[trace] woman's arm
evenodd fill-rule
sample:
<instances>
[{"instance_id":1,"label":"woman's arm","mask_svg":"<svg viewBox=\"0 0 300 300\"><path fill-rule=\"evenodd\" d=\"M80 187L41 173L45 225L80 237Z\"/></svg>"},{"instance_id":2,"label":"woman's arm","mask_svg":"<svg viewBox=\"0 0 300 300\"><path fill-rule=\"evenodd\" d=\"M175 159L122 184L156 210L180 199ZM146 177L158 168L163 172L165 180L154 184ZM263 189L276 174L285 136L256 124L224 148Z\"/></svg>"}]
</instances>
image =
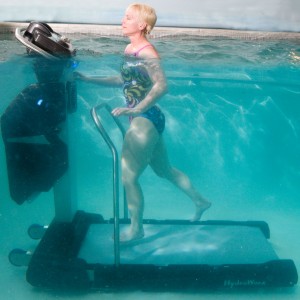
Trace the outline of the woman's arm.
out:
<instances>
[{"instance_id":1,"label":"woman's arm","mask_svg":"<svg viewBox=\"0 0 300 300\"><path fill-rule=\"evenodd\" d=\"M144 112L153 106L160 98L163 95L167 92L167 83L164 72L163 71L161 67L159 59L151 59L146 62L146 64L147 70L152 81L153 85L151 89L147 95L134 109L138 110L137 111L137 115Z\"/></svg>"},{"instance_id":2,"label":"woman's arm","mask_svg":"<svg viewBox=\"0 0 300 300\"><path fill-rule=\"evenodd\" d=\"M79 72L74 72L75 78L83 81L92 83L100 85L109 86L116 86L118 87L122 85L123 83L123 82L120 76L108 77L102 77L98 76L92 77L87 76Z\"/></svg>"}]
</instances>

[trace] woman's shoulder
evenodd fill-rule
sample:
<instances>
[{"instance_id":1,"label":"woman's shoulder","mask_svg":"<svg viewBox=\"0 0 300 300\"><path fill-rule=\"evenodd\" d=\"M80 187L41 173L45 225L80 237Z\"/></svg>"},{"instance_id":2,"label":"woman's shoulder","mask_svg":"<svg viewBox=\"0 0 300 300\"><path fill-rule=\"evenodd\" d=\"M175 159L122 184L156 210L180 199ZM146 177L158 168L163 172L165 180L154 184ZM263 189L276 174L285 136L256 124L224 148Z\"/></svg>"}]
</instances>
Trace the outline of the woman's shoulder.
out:
<instances>
[{"instance_id":1,"label":"woman's shoulder","mask_svg":"<svg viewBox=\"0 0 300 300\"><path fill-rule=\"evenodd\" d=\"M129 44L125 47L124 54L127 55L142 58L159 58L159 56L158 52L154 46L154 45L148 42L147 44L142 45L136 50L133 49L132 44Z\"/></svg>"},{"instance_id":2,"label":"woman's shoulder","mask_svg":"<svg viewBox=\"0 0 300 300\"><path fill-rule=\"evenodd\" d=\"M129 44L127 44L126 48L125 46L124 54L128 54L131 47L131 46L130 42Z\"/></svg>"},{"instance_id":3,"label":"woman's shoulder","mask_svg":"<svg viewBox=\"0 0 300 300\"><path fill-rule=\"evenodd\" d=\"M144 58L158 58L160 57L158 52L156 48L154 47L155 46L149 43L149 45L140 51L139 56L139 57Z\"/></svg>"}]
</instances>

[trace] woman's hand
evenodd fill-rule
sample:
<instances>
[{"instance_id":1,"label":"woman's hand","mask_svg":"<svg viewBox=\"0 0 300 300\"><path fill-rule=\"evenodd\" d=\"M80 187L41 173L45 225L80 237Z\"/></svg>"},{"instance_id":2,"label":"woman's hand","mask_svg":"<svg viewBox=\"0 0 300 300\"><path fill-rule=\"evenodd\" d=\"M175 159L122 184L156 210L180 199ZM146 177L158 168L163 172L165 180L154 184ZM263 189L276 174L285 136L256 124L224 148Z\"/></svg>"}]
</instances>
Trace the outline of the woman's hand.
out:
<instances>
[{"instance_id":1,"label":"woman's hand","mask_svg":"<svg viewBox=\"0 0 300 300\"><path fill-rule=\"evenodd\" d=\"M140 109L134 108L118 107L114 109L113 108L112 112L111 112L113 116L117 117L122 115L127 116L135 116L141 113Z\"/></svg>"}]
</instances>

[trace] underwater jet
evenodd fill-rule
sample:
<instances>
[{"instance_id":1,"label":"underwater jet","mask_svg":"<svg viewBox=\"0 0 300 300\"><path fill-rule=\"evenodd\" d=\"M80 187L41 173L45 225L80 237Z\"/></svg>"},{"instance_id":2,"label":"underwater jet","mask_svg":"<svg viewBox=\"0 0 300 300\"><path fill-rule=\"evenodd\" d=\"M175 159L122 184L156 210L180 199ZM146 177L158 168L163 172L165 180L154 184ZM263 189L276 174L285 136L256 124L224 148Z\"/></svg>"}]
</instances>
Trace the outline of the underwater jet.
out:
<instances>
[{"instance_id":1,"label":"underwater jet","mask_svg":"<svg viewBox=\"0 0 300 300\"><path fill-rule=\"evenodd\" d=\"M63 137L67 114L76 111L76 85L73 79L74 57L76 52L68 39L52 30L48 24L40 22L31 22L26 29L16 28L15 37L26 47L28 56L31 59L37 82L28 86L20 92L7 108L1 117L1 125L2 135L5 147L8 178L11 198L19 204L32 199L41 192L49 191L68 168L68 147Z\"/></svg>"}]
</instances>

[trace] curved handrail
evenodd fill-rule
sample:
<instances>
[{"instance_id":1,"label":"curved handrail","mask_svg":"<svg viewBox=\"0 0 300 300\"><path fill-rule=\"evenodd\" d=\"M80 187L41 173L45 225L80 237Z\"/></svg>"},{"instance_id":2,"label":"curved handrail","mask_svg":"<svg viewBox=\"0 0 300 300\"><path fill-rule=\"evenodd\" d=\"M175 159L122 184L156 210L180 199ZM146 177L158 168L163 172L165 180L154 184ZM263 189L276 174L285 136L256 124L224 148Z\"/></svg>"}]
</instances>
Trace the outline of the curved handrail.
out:
<instances>
[{"instance_id":1,"label":"curved handrail","mask_svg":"<svg viewBox=\"0 0 300 300\"><path fill-rule=\"evenodd\" d=\"M91 111L92 116L97 127L101 134L101 136L103 132L105 136L103 136L104 139L110 148L112 145L115 149L115 151L117 151L110 138L100 121L100 120L96 112L98 110L105 108L111 116L119 129L122 135L123 140L124 139L126 132L126 131L121 123L118 118L114 117L111 113L112 109L108 104L104 102L92 108ZM124 219L128 219L128 211L127 206L125 189L123 190L124 200L124 209L123 213L124 215ZM98 125L99 123L100 127L99 129Z\"/></svg>"},{"instance_id":2,"label":"curved handrail","mask_svg":"<svg viewBox=\"0 0 300 300\"><path fill-rule=\"evenodd\" d=\"M118 153L116 147L107 133L100 120L97 113L97 110L104 108L111 114L112 108L106 103L101 103L91 109L91 114L94 121L98 130L110 149L112 154L113 160L113 200L114 222L114 243L115 265L119 267L120 261L120 247L119 242L120 238L119 225L119 176L118 157ZM125 134L125 130L119 120L112 115L112 117L120 130L122 135L124 139ZM125 192L124 194L124 215L126 219L128 216L127 208L126 203Z\"/></svg>"}]
</instances>

